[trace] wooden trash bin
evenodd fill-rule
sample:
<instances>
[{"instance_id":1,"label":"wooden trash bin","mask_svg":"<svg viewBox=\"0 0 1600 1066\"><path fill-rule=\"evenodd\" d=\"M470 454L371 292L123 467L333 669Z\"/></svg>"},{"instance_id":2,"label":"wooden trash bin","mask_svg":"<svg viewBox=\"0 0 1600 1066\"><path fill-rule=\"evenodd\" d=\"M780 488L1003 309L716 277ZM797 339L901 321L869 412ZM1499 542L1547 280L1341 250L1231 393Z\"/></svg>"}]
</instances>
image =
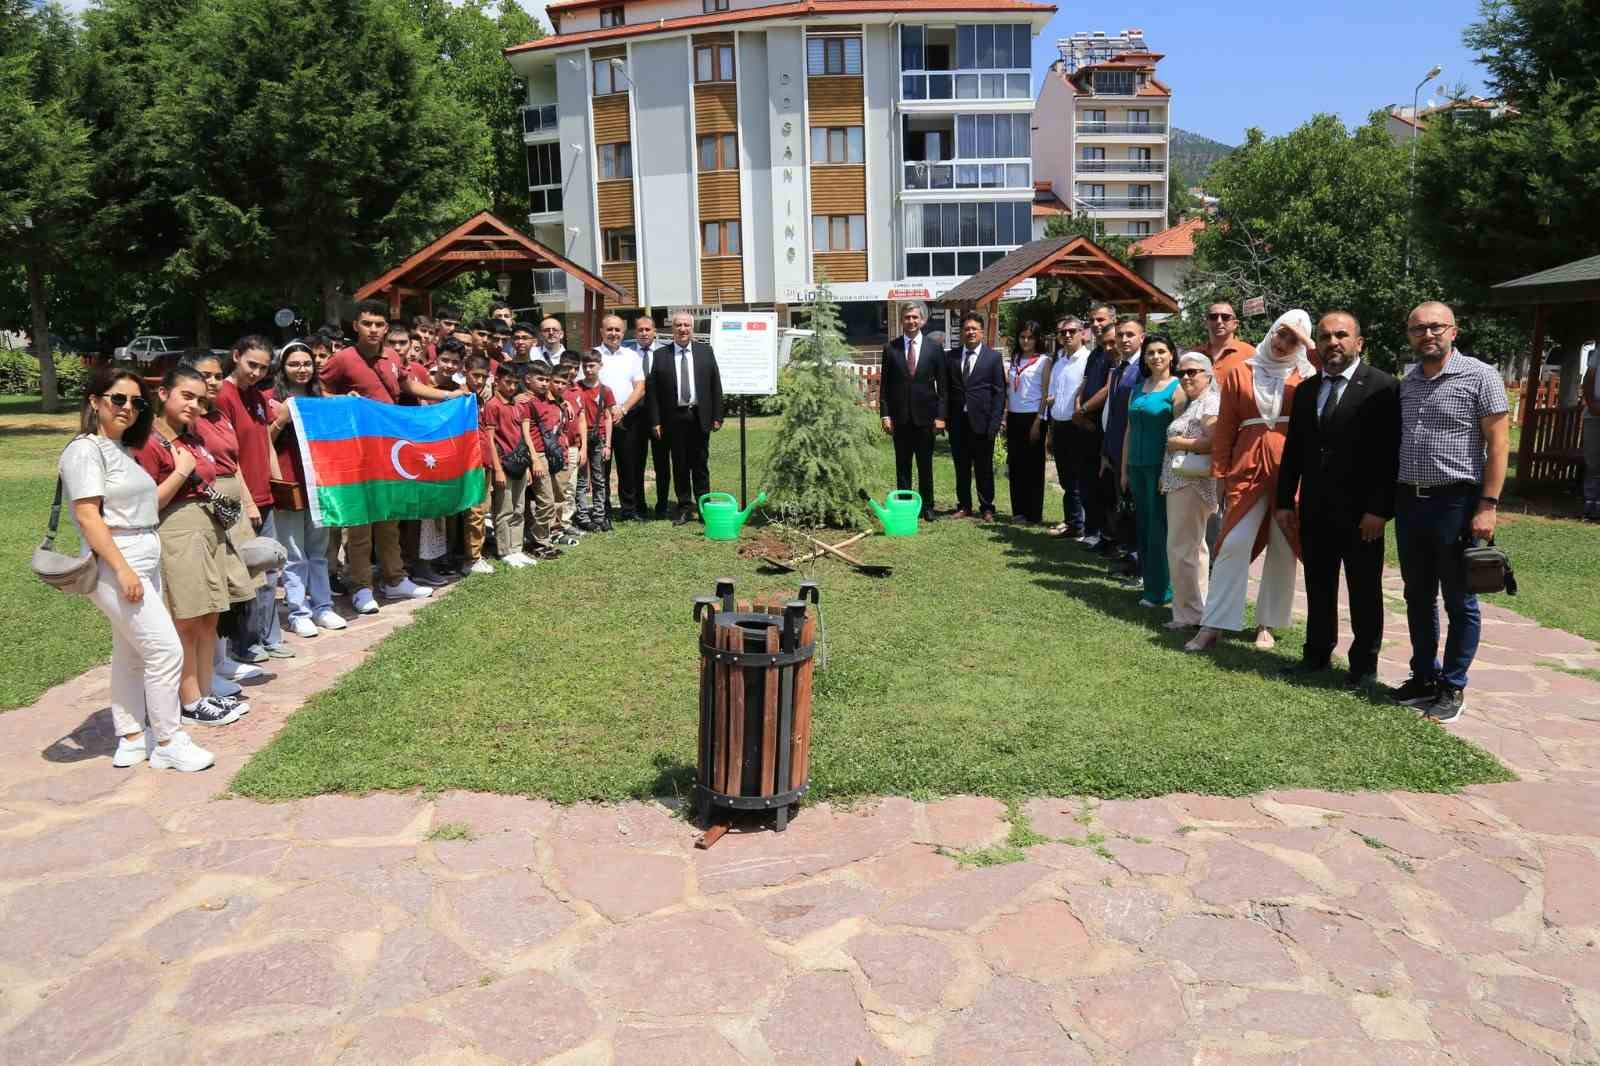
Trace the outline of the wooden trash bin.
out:
<instances>
[{"instance_id":1,"label":"wooden trash bin","mask_svg":"<svg viewBox=\"0 0 1600 1066\"><path fill-rule=\"evenodd\" d=\"M816 582L802 583L797 599L778 597L762 602L736 602L732 579L717 579L717 595L696 597L693 614L700 625L699 731L696 800L702 822L709 825L713 807L744 811L774 810L776 831L785 830L790 807L808 790L814 638L816 619L807 606L820 600Z\"/></svg>"}]
</instances>

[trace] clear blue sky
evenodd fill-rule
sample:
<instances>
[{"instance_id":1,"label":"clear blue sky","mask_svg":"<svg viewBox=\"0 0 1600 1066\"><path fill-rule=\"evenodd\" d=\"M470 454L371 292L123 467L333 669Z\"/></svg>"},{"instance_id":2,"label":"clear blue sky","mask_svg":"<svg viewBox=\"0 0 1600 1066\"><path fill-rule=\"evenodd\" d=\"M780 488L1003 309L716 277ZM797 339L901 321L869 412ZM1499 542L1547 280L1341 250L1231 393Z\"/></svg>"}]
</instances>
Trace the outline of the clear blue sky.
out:
<instances>
[{"instance_id":1,"label":"clear blue sky","mask_svg":"<svg viewBox=\"0 0 1600 1066\"><path fill-rule=\"evenodd\" d=\"M1434 63L1445 67L1439 80L1423 89L1423 105L1439 83L1452 88L1463 82L1469 92L1484 93L1484 72L1461 41L1461 31L1478 17L1478 0L1228 0L1222 3L1196 3L1191 0L1144 0L1106 7L1056 0L1059 11L1034 44L1036 79L1056 57L1056 40L1079 30L1114 32L1131 27L1144 29L1150 48L1165 55L1157 75L1174 90L1173 124L1229 144L1241 143L1245 129L1257 125L1270 135L1286 133L1320 111L1336 113L1349 125L1361 123L1372 110L1394 103L1410 104L1413 89Z\"/></svg>"}]
</instances>

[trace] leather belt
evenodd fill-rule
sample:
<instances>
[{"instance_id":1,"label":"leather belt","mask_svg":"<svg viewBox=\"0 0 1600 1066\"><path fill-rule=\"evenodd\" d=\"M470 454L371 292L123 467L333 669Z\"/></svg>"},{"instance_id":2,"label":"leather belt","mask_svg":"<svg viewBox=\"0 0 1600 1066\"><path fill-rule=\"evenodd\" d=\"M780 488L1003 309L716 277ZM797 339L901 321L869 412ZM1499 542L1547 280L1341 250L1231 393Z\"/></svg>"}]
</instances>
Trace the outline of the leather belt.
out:
<instances>
[{"instance_id":1,"label":"leather belt","mask_svg":"<svg viewBox=\"0 0 1600 1066\"><path fill-rule=\"evenodd\" d=\"M1451 498L1481 495L1481 483L1466 481L1458 481L1428 486L1421 486L1405 483L1399 483L1398 488L1401 495L1417 499L1442 498Z\"/></svg>"}]
</instances>

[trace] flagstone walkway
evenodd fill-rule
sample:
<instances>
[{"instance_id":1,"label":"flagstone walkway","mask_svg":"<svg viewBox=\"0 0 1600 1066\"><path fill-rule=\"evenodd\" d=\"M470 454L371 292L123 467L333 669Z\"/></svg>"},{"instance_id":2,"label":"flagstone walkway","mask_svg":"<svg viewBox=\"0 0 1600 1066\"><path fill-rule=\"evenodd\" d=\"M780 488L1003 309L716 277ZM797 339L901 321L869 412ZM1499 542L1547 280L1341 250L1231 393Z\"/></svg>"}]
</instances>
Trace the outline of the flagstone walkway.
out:
<instances>
[{"instance_id":1,"label":"flagstone walkway","mask_svg":"<svg viewBox=\"0 0 1600 1066\"><path fill-rule=\"evenodd\" d=\"M806 808L783 835L740 834L695 853L692 828L658 804L565 807L484 794L332 796L276 805L213 797L302 701L352 667L412 611L393 606L343 632L303 643L239 725L204 734L222 761L205 775L113 769L103 667L0 720L0 1064L238 1064L242 1066L555 1063L564 1066L907 1063L988 1066L1362 1064L1509 1066L1600 1061L1600 685L1535 664L1600 667L1594 645L1491 607L1468 715L1452 729L1493 751L1523 778L1454 796L1281 791L1240 799L1178 795L1126 803L1039 799L1026 805L1033 829L1051 839L1011 865L962 866L944 853L1003 842L1008 829L1000 803L975 797Z\"/></svg>"}]
</instances>

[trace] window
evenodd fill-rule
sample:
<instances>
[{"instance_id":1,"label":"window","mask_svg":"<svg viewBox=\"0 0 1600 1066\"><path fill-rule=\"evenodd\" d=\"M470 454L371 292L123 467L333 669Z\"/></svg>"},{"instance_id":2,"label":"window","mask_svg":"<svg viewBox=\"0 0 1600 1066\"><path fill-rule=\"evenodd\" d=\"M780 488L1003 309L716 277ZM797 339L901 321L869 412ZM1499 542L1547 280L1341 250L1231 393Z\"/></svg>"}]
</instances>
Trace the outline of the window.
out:
<instances>
[{"instance_id":1,"label":"window","mask_svg":"<svg viewBox=\"0 0 1600 1066\"><path fill-rule=\"evenodd\" d=\"M1081 159L1085 161L1104 161L1106 157L1105 148L1101 147L1083 147L1081 150Z\"/></svg>"},{"instance_id":2,"label":"window","mask_svg":"<svg viewBox=\"0 0 1600 1066\"><path fill-rule=\"evenodd\" d=\"M963 159L1031 158L1031 118L1028 114L965 115L957 116L957 157Z\"/></svg>"},{"instance_id":3,"label":"window","mask_svg":"<svg viewBox=\"0 0 1600 1066\"><path fill-rule=\"evenodd\" d=\"M864 159L864 147L863 127L812 127L811 162L816 165L831 164L862 163Z\"/></svg>"},{"instance_id":4,"label":"window","mask_svg":"<svg viewBox=\"0 0 1600 1066\"><path fill-rule=\"evenodd\" d=\"M1104 123L1107 121L1106 114L1106 110L1085 110L1083 121L1091 123Z\"/></svg>"},{"instance_id":5,"label":"window","mask_svg":"<svg viewBox=\"0 0 1600 1066\"><path fill-rule=\"evenodd\" d=\"M1127 113L1127 122L1137 124L1148 124L1150 121L1150 114L1149 110L1134 110L1130 109Z\"/></svg>"},{"instance_id":6,"label":"window","mask_svg":"<svg viewBox=\"0 0 1600 1066\"><path fill-rule=\"evenodd\" d=\"M1128 149L1128 159L1136 161L1149 162L1152 157L1152 150L1147 147L1132 147Z\"/></svg>"},{"instance_id":7,"label":"window","mask_svg":"<svg viewBox=\"0 0 1600 1066\"><path fill-rule=\"evenodd\" d=\"M551 143L526 146L526 156L530 193L530 212L537 214L562 211L562 196L559 145Z\"/></svg>"},{"instance_id":8,"label":"window","mask_svg":"<svg viewBox=\"0 0 1600 1066\"><path fill-rule=\"evenodd\" d=\"M915 203L906 205L906 243L908 248L938 249L988 246L1006 248L1025 243L1032 238L1032 204L1025 200L980 203ZM926 270L910 276L929 276ZM932 276L942 276L936 271Z\"/></svg>"},{"instance_id":9,"label":"window","mask_svg":"<svg viewBox=\"0 0 1600 1066\"><path fill-rule=\"evenodd\" d=\"M734 49L731 44L697 46L695 50L695 77L697 82L733 82L735 77Z\"/></svg>"},{"instance_id":10,"label":"window","mask_svg":"<svg viewBox=\"0 0 1600 1066\"><path fill-rule=\"evenodd\" d=\"M808 75L859 75L862 71L862 54L860 37L811 37L807 42Z\"/></svg>"},{"instance_id":11,"label":"window","mask_svg":"<svg viewBox=\"0 0 1600 1066\"><path fill-rule=\"evenodd\" d=\"M698 139L698 150L699 168L701 172L738 169L737 144L735 135L731 133L701 135Z\"/></svg>"},{"instance_id":12,"label":"window","mask_svg":"<svg viewBox=\"0 0 1600 1066\"><path fill-rule=\"evenodd\" d=\"M619 6L601 8L600 13L600 27L607 28L624 25L625 21L624 8Z\"/></svg>"},{"instance_id":13,"label":"window","mask_svg":"<svg viewBox=\"0 0 1600 1066\"><path fill-rule=\"evenodd\" d=\"M1154 186L1147 184L1129 185L1129 195L1133 207L1153 207L1152 190Z\"/></svg>"},{"instance_id":14,"label":"window","mask_svg":"<svg viewBox=\"0 0 1600 1066\"><path fill-rule=\"evenodd\" d=\"M1134 221L1128 223L1128 236L1149 236L1151 232L1151 224L1147 221Z\"/></svg>"},{"instance_id":15,"label":"window","mask_svg":"<svg viewBox=\"0 0 1600 1066\"><path fill-rule=\"evenodd\" d=\"M606 262L634 262L636 258L636 241L634 228L630 227L607 229L603 231L604 252Z\"/></svg>"},{"instance_id":16,"label":"window","mask_svg":"<svg viewBox=\"0 0 1600 1066\"><path fill-rule=\"evenodd\" d=\"M815 252L835 252L864 251L866 247L865 215L815 215L813 219L813 243Z\"/></svg>"},{"instance_id":17,"label":"window","mask_svg":"<svg viewBox=\"0 0 1600 1066\"><path fill-rule=\"evenodd\" d=\"M605 58L593 61L594 95L601 96L627 92L627 76L623 71L620 57Z\"/></svg>"},{"instance_id":18,"label":"window","mask_svg":"<svg viewBox=\"0 0 1600 1066\"><path fill-rule=\"evenodd\" d=\"M600 158L600 180L628 179L632 177L631 160L631 145L628 141L601 145L598 149Z\"/></svg>"},{"instance_id":19,"label":"window","mask_svg":"<svg viewBox=\"0 0 1600 1066\"><path fill-rule=\"evenodd\" d=\"M729 0L703 0L703 12L708 14L725 11L729 10Z\"/></svg>"},{"instance_id":20,"label":"window","mask_svg":"<svg viewBox=\"0 0 1600 1066\"><path fill-rule=\"evenodd\" d=\"M1093 89L1096 94L1105 95L1133 95L1135 90L1135 75L1133 71L1113 70L1096 70L1093 75Z\"/></svg>"},{"instance_id":21,"label":"window","mask_svg":"<svg viewBox=\"0 0 1600 1066\"><path fill-rule=\"evenodd\" d=\"M714 221L702 223L702 254L707 257L734 256L741 254L740 225L739 221Z\"/></svg>"},{"instance_id":22,"label":"window","mask_svg":"<svg viewBox=\"0 0 1600 1066\"><path fill-rule=\"evenodd\" d=\"M1104 184L1089 184L1080 186L1080 195L1089 200L1103 200L1106 196Z\"/></svg>"}]
</instances>

